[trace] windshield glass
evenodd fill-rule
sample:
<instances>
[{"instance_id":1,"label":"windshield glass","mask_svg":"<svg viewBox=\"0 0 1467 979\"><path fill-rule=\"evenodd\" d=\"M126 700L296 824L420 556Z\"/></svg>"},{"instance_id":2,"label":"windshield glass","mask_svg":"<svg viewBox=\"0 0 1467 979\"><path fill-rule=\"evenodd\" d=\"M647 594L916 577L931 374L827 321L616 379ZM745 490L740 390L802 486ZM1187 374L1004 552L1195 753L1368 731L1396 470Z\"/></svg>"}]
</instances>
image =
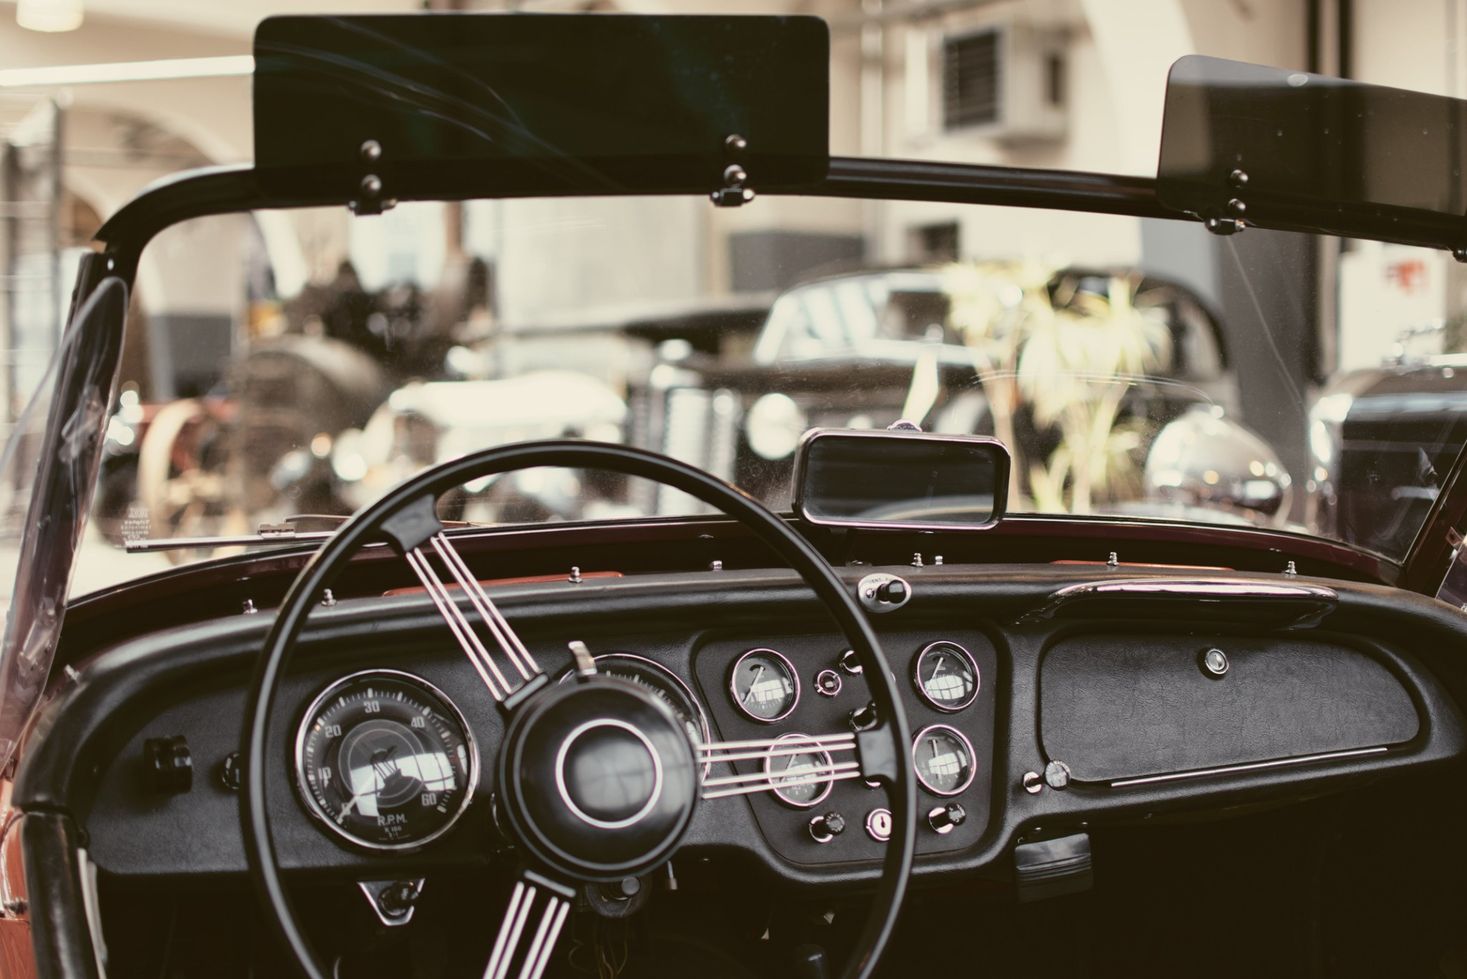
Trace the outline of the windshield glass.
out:
<instances>
[{"instance_id":1,"label":"windshield glass","mask_svg":"<svg viewBox=\"0 0 1467 979\"><path fill-rule=\"evenodd\" d=\"M658 197L403 205L381 216L356 218L342 208L204 218L170 228L149 247L140 275L91 533L78 567L78 592L225 552L215 547L124 554L123 539L245 534L301 515L348 515L420 468L496 443L567 436L626 442L661 451L733 481L775 509L789 509L791 460L809 427L883 428L902 418L935 432L997 435L1013 450L1010 513L1128 516L1278 528L1334 538L1401 558L1463 439L1464 390L1450 356L1464 345L1460 324L1423 321L1421 297L1443 288L1451 258L1440 252L1356 242L1336 263L1319 259L1339 242L1255 229L1225 238L1192 223L994 207L766 197L739 209L714 209L706 199ZM465 489L446 515L480 523L514 523L703 513L685 496L590 474L525 473ZM333 523L296 521L296 530L329 528Z\"/></svg>"}]
</instances>

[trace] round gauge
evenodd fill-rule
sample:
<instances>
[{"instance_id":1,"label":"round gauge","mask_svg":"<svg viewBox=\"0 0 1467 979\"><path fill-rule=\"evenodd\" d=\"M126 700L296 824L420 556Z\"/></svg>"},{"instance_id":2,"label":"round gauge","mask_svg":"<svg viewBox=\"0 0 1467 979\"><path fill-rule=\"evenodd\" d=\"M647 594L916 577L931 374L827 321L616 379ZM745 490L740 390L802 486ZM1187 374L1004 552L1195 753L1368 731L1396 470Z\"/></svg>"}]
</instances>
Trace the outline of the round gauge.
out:
<instances>
[{"instance_id":1,"label":"round gauge","mask_svg":"<svg viewBox=\"0 0 1467 979\"><path fill-rule=\"evenodd\" d=\"M932 725L920 731L914 740L913 757L917 778L926 789L938 796L950 796L958 794L969 786L975 775L974 753L971 743L961 732L947 725Z\"/></svg>"},{"instance_id":2,"label":"round gauge","mask_svg":"<svg viewBox=\"0 0 1467 979\"><path fill-rule=\"evenodd\" d=\"M765 758L764 769L776 798L795 808L807 808L817 805L829 795L832 785L831 779L819 777L830 772L833 764L829 753L818 747L818 743L808 736L800 733L790 733L775 739L774 750ZM803 744L811 745L808 751L797 750Z\"/></svg>"},{"instance_id":3,"label":"round gauge","mask_svg":"<svg viewBox=\"0 0 1467 979\"><path fill-rule=\"evenodd\" d=\"M654 661L631 653L614 652L595 656L598 673L627 680L647 690L667 705L682 724L693 744L708 744L711 740L710 728L705 712L686 683L665 667ZM574 670L568 670L561 678L561 683L574 679Z\"/></svg>"},{"instance_id":4,"label":"round gauge","mask_svg":"<svg viewBox=\"0 0 1467 979\"><path fill-rule=\"evenodd\" d=\"M760 648L746 652L735 662L730 675L730 691L736 706L752 719L766 723L774 722L785 718L794 710L800 695L799 679L790 661L774 649Z\"/></svg>"},{"instance_id":5,"label":"round gauge","mask_svg":"<svg viewBox=\"0 0 1467 979\"><path fill-rule=\"evenodd\" d=\"M399 671L366 671L340 679L321 693L306 711L296 739L296 775L298 788L310 811L332 830L355 844L372 849L407 849L423 845L448 831L468 805L478 778L478 754L465 720L444 694L420 678Z\"/></svg>"},{"instance_id":6,"label":"round gauge","mask_svg":"<svg viewBox=\"0 0 1467 979\"><path fill-rule=\"evenodd\" d=\"M927 645L917 656L914 669L914 679L918 693L933 707L943 712L955 712L970 706L977 696L980 684L979 669L972 655L962 646L950 641L940 641Z\"/></svg>"}]
</instances>

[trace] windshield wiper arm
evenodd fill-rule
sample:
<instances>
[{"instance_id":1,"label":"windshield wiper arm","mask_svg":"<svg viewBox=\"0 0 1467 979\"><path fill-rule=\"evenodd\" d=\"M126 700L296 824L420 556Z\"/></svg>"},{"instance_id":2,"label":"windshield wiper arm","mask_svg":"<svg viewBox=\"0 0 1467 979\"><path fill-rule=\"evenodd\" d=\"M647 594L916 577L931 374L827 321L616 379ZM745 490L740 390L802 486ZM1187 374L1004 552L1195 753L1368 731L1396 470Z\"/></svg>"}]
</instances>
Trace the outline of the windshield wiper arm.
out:
<instances>
[{"instance_id":1,"label":"windshield wiper arm","mask_svg":"<svg viewBox=\"0 0 1467 979\"><path fill-rule=\"evenodd\" d=\"M137 538L124 540L124 550L128 553L141 553L174 550L266 546L308 542L319 543L328 539L334 534L335 530L300 530L294 525L305 522L344 523L350 518L345 514L291 514L275 524L261 523L254 534L160 538ZM440 521L446 529L455 529L483 526L468 521Z\"/></svg>"}]
</instances>

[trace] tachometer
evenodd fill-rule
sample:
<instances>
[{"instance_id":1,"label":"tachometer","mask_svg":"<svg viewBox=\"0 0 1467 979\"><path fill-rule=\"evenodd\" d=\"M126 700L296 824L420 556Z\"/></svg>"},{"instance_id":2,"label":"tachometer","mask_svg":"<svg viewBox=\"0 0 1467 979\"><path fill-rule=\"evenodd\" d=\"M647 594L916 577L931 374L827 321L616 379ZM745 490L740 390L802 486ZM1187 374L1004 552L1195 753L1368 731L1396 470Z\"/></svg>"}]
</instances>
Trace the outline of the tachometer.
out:
<instances>
[{"instance_id":1,"label":"tachometer","mask_svg":"<svg viewBox=\"0 0 1467 979\"><path fill-rule=\"evenodd\" d=\"M306 711L296 739L296 777L300 793L310 811L335 832L355 844L372 849L412 849L443 835L456 821L469 803L479 773L476 747L464 719L444 694L417 676L379 669L350 675L325 688Z\"/></svg>"}]
</instances>

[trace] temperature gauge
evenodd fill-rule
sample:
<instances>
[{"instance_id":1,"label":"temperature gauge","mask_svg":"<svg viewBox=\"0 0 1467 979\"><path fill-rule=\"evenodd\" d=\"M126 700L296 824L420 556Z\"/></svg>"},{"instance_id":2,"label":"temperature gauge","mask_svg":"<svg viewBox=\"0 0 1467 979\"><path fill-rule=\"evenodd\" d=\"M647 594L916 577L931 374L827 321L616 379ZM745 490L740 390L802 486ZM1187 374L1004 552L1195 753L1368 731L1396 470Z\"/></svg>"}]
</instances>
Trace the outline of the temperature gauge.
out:
<instances>
[{"instance_id":1,"label":"temperature gauge","mask_svg":"<svg viewBox=\"0 0 1467 979\"><path fill-rule=\"evenodd\" d=\"M973 748L967 738L956 729L946 725L932 725L920 731L914 740L913 757L917 778L926 789L938 796L951 796L959 794L971 784L975 773Z\"/></svg>"},{"instance_id":2,"label":"temperature gauge","mask_svg":"<svg viewBox=\"0 0 1467 979\"><path fill-rule=\"evenodd\" d=\"M730 678L730 691L735 705L749 717L764 724L782 720L793 711L799 699L800 689L798 677L790 661L775 649L759 648L744 653L734 664Z\"/></svg>"},{"instance_id":3,"label":"temperature gauge","mask_svg":"<svg viewBox=\"0 0 1467 979\"><path fill-rule=\"evenodd\" d=\"M978 693L980 681L979 669L971 654L963 647L951 641L939 641L927 646L917 655L914 672L914 679L918 693L931 705L942 712L953 712L961 710L972 704Z\"/></svg>"}]
</instances>

